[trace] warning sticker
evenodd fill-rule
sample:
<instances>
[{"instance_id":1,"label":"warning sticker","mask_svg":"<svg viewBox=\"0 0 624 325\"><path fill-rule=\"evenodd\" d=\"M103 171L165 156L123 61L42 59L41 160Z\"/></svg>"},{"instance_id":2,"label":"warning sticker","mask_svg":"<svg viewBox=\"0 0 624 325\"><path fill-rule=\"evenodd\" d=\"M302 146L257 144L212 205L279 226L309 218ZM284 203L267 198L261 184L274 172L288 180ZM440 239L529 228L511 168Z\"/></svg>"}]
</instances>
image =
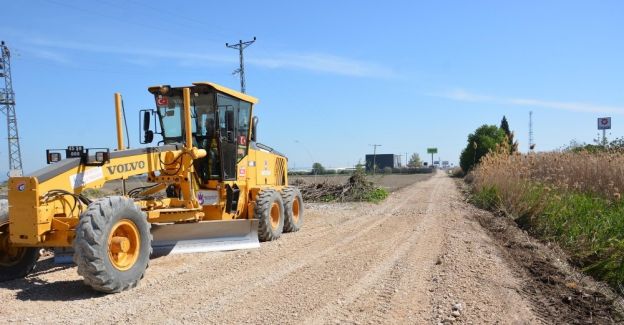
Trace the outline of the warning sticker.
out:
<instances>
[{"instance_id":1,"label":"warning sticker","mask_svg":"<svg viewBox=\"0 0 624 325\"><path fill-rule=\"evenodd\" d=\"M245 177L246 175L246 169L243 167L239 169L239 176L241 177Z\"/></svg>"}]
</instances>

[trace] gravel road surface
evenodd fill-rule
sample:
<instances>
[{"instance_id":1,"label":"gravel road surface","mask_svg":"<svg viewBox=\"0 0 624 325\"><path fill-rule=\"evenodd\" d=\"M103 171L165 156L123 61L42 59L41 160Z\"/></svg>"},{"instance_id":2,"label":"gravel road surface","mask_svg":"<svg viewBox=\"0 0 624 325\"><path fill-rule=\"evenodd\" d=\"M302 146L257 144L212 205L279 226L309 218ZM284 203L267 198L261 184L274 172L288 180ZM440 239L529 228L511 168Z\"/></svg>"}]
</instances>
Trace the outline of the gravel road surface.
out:
<instances>
[{"instance_id":1,"label":"gravel road surface","mask_svg":"<svg viewBox=\"0 0 624 325\"><path fill-rule=\"evenodd\" d=\"M306 205L304 228L299 232L284 235L277 241L262 244L260 249L241 251L167 256L153 259L145 277L137 288L120 294L106 295L95 293L83 284L74 267L53 265L49 258L42 260L36 272L25 279L0 283L0 322L39 323L216 323L309 324L368 323L407 324L468 323L539 323L543 321L534 313L530 301L519 293L522 280L513 271L503 257L500 246L495 244L486 231L470 215L474 208L465 203L453 180L440 172L432 177L397 191L381 204L355 203Z\"/></svg>"}]
</instances>

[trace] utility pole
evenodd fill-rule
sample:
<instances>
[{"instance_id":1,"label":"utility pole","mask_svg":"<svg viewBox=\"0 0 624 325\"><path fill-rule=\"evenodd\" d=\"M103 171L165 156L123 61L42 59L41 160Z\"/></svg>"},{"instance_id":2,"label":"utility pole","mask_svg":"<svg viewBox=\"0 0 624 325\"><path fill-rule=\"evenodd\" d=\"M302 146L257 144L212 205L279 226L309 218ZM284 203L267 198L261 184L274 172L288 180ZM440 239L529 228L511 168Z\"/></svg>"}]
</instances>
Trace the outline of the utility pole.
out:
<instances>
[{"instance_id":1,"label":"utility pole","mask_svg":"<svg viewBox=\"0 0 624 325\"><path fill-rule=\"evenodd\" d=\"M12 82L10 62L10 52L4 41L0 41L0 78L4 79L4 88L0 88L0 111L6 115L7 119L8 144L9 164L9 171L8 175L11 177L22 176L23 171L22 167L21 152L18 133L16 113L15 110L15 94L12 87Z\"/></svg>"},{"instance_id":2,"label":"utility pole","mask_svg":"<svg viewBox=\"0 0 624 325\"><path fill-rule=\"evenodd\" d=\"M369 144L369 146L373 146L374 147L373 164L373 175L375 175L376 171L376 151L377 147L382 146L381 144Z\"/></svg>"},{"instance_id":3,"label":"utility pole","mask_svg":"<svg viewBox=\"0 0 624 325\"><path fill-rule=\"evenodd\" d=\"M239 52L240 66L238 69L233 72L233 74L239 74L240 78L241 92L244 93L246 92L245 85L245 74L244 69L243 50L252 44L256 41L256 37L254 37L253 40L244 42L240 39L238 44L233 44L225 43L226 47L234 49L238 49Z\"/></svg>"}]
</instances>

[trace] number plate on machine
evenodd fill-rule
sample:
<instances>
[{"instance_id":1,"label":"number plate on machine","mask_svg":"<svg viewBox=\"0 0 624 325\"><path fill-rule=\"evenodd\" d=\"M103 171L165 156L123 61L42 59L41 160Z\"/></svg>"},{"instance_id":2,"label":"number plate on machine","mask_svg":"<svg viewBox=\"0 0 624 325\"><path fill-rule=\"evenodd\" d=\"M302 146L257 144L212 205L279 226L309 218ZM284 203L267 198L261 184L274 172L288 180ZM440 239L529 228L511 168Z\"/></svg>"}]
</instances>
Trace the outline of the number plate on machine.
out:
<instances>
[{"instance_id":1,"label":"number plate on machine","mask_svg":"<svg viewBox=\"0 0 624 325\"><path fill-rule=\"evenodd\" d=\"M81 158L84 151L84 147L82 146L68 146L66 150L66 157L69 158Z\"/></svg>"}]
</instances>

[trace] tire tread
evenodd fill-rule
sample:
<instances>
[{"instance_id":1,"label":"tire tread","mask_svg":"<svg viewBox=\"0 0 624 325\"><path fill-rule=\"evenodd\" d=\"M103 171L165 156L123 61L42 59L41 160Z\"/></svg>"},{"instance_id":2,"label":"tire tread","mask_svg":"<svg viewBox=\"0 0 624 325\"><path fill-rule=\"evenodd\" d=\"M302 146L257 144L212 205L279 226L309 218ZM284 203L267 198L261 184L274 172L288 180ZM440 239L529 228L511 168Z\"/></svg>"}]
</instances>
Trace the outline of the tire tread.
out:
<instances>
[{"instance_id":1,"label":"tire tread","mask_svg":"<svg viewBox=\"0 0 624 325\"><path fill-rule=\"evenodd\" d=\"M149 257L152 252L151 242L152 236L149 230L151 226L145 217L144 213L136 206L132 200L124 197L114 196L101 199L92 203L81 217L77 229L74 244L74 261L78 267L78 274L84 278L84 282L95 290L107 293L119 292L135 287L144 275L145 270L149 264ZM135 265L137 268L142 266L137 264L146 264L141 270L136 269L140 274L129 279L123 279L114 272L121 272L114 270L112 272L108 271L108 249L107 245L108 233L114 224L121 218L117 215L122 212L135 214L132 218L140 232L143 226L143 234L147 233L149 250L140 256ZM141 246L146 243L142 240ZM133 271L134 267L128 271Z\"/></svg>"}]
</instances>

